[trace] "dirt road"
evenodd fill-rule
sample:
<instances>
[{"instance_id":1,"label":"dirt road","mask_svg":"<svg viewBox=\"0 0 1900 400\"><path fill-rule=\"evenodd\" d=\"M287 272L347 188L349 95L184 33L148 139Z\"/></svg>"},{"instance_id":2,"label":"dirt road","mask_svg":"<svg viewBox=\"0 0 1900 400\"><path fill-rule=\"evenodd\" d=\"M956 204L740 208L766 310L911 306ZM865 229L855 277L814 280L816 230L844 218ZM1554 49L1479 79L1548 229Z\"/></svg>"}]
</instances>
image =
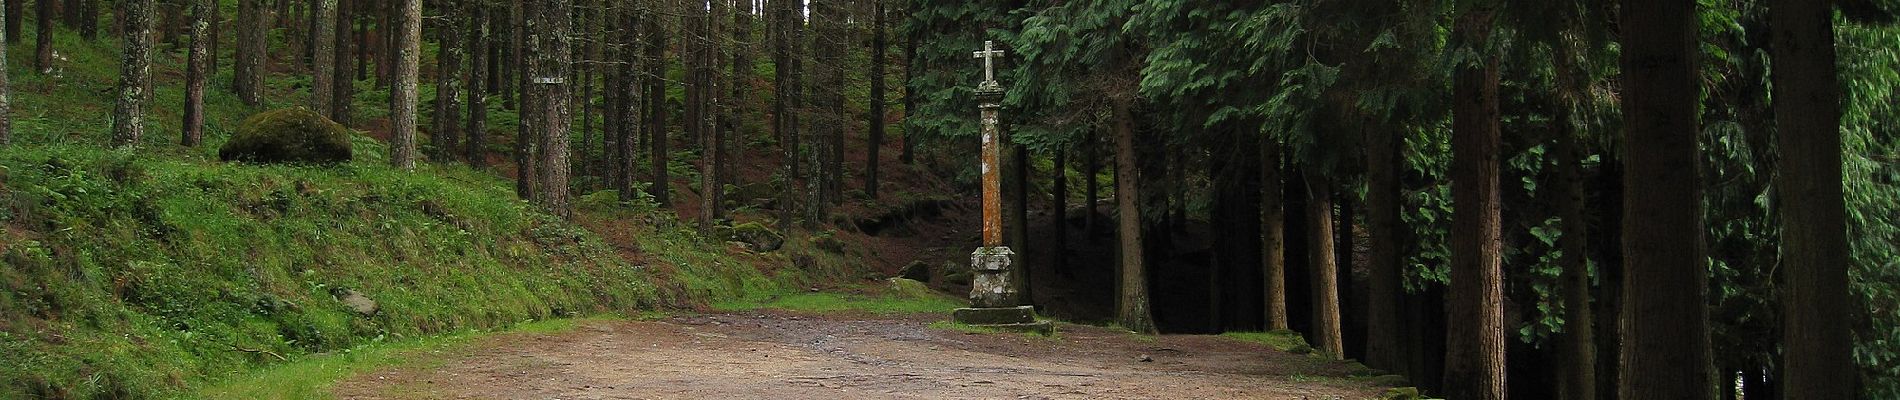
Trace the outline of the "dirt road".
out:
<instances>
[{"instance_id":1,"label":"dirt road","mask_svg":"<svg viewBox=\"0 0 1900 400\"><path fill-rule=\"evenodd\" d=\"M643 322L611 321L588 322L573 331L554 335L514 334L485 339L466 351L440 355L419 367L372 372L337 385L338 399L946 399L1368 399L1384 389L1365 379L1346 377L1352 367L1220 337L1192 336L1141 337L1103 328L1064 325L1057 339L1011 334L976 334L933 328L925 316L907 318L814 316L777 313L750 313L742 315L702 315Z\"/></svg>"}]
</instances>

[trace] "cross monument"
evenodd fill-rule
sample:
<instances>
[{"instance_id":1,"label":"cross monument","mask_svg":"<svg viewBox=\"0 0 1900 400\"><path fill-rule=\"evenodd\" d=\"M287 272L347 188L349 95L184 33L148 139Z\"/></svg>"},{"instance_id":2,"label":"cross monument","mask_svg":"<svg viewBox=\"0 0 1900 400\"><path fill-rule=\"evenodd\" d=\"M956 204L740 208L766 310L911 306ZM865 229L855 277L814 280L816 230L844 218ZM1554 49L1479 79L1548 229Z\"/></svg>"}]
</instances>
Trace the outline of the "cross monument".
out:
<instances>
[{"instance_id":1,"label":"cross monument","mask_svg":"<svg viewBox=\"0 0 1900 400\"><path fill-rule=\"evenodd\" d=\"M999 161L1003 139L999 120L1000 106L1005 90L995 78L995 60L1007 53L995 49L993 41L986 41L983 50L974 52L974 57L984 60L984 80L975 88L980 114L982 201L982 246L971 255L973 275L971 293L972 307L954 310L953 319L958 323L1022 331L1053 332L1053 327L1048 321L1037 321L1033 306L1020 306L1016 304L1017 291L1009 278L1015 253L1003 244L1003 228Z\"/></svg>"}]
</instances>

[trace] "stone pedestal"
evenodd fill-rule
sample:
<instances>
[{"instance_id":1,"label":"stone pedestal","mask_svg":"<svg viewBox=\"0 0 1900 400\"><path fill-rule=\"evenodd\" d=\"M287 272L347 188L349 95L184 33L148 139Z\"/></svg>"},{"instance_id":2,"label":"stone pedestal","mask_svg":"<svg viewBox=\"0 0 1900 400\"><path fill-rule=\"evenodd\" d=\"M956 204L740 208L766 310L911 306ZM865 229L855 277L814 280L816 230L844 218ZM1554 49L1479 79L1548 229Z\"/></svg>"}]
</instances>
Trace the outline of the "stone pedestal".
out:
<instances>
[{"instance_id":1,"label":"stone pedestal","mask_svg":"<svg viewBox=\"0 0 1900 400\"><path fill-rule=\"evenodd\" d=\"M958 309L953 312L953 321L962 324L997 329L1048 334L1053 332L1053 327L1049 322L1037 321L1033 307L1015 305L1016 291L1010 280L1010 269L1014 254L1009 248L1001 246L978 248L972 255L971 263L974 274L971 292L973 307Z\"/></svg>"}]
</instances>

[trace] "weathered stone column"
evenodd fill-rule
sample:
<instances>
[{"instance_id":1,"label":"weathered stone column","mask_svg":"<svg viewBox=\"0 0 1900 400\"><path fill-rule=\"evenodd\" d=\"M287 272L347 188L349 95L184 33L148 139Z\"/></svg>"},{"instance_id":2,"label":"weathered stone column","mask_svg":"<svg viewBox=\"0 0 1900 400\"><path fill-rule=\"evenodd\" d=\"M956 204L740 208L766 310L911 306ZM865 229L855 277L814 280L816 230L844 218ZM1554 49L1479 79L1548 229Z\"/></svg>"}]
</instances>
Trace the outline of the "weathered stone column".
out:
<instances>
[{"instance_id":1,"label":"weathered stone column","mask_svg":"<svg viewBox=\"0 0 1900 400\"><path fill-rule=\"evenodd\" d=\"M971 296L973 307L955 310L954 319L957 323L1028 331L1049 332L1053 329L1049 323L1038 321L1031 306L1015 306L1016 291L1010 280L1010 270L1015 253L1003 244L1000 159L1002 132L1000 126L1000 102L1006 90L994 78L994 58L1004 55L1003 51L993 49L993 42L986 42L984 51L975 52L975 56L985 61L985 80L976 88L976 97L979 103L981 130L981 167L983 216L982 223L982 246L972 253L971 262L973 273Z\"/></svg>"}]
</instances>

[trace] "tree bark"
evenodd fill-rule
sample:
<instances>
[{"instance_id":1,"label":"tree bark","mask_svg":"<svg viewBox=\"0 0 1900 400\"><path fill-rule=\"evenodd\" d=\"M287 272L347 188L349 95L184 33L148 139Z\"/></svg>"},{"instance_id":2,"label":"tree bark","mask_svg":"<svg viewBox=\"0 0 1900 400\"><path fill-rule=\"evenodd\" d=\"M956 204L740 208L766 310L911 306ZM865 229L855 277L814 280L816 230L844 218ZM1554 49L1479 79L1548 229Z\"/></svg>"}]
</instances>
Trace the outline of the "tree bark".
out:
<instances>
[{"instance_id":1,"label":"tree bark","mask_svg":"<svg viewBox=\"0 0 1900 400\"><path fill-rule=\"evenodd\" d=\"M1849 253L1843 183L1840 94L1834 39L1833 14L1826 2L1778 0L1770 2L1773 61L1773 94L1780 159L1776 187L1781 207L1783 278L1783 391L1785 399L1830 398L1844 399L1859 396L1858 370L1852 358L1851 313L1842 311L1855 308L1849 293Z\"/></svg>"},{"instance_id":2,"label":"tree bark","mask_svg":"<svg viewBox=\"0 0 1900 400\"><path fill-rule=\"evenodd\" d=\"M1505 345L1502 304L1501 247L1499 180L1500 112L1498 95L1499 73L1496 55L1484 55L1482 59L1458 67L1454 75L1454 110L1451 177L1454 209L1451 231L1451 276L1444 388L1447 398L1486 400L1503 400L1506 394ZM1490 9L1466 10L1454 28L1456 38L1469 46L1483 46L1489 39L1494 21Z\"/></svg>"},{"instance_id":3,"label":"tree bark","mask_svg":"<svg viewBox=\"0 0 1900 400\"><path fill-rule=\"evenodd\" d=\"M362 0L338 0L334 25L334 52L333 57L334 67L332 83L332 108L330 118L341 124L348 125L352 119L354 87L354 72L356 59L352 57L353 33L354 3Z\"/></svg>"},{"instance_id":4,"label":"tree bark","mask_svg":"<svg viewBox=\"0 0 1900 400\"><path fill-rule=\"evenodd\" d=\"M773 53L775 69L774 83L776 87L772 120L774 131L779 143L784 183L780 190L778 227L782 230L790 227L796 215L799 183L798 153L800 141L796 118L793 114L796 110L797 76L792 53L794 31L799 23L793 17L796 10L792 1L784 0L774 0L773 5L773 21L779 32L773 36Z\"/></svg>"},{"instance_id":5,"label":"tree bark","mask_svg":"<svg viewBox=\"0 0 1900 400\"><path fill-rule=\"evenodd\" d=\"M53 62L53 20L55 19L54 0L36 0L36 46L35 69L42 74L50 74L54 71Z\"/></svg>"},{"instance_id":6,"label":"tree bark","mask_svg":"<svg viewBox=\"0 0 1900 400\"><path fill-rule=\"evenodd\" d=\"M186 102L184 110L181 145L188 147L195 147L202 143L205 120L204 111L205 67L208 58L207 39L209 16L215 12L211 0L190 0L191 13L190 30L190 48L187 56L186 87Z\"/></svg>"},{"instance_id":7,"label":"tree bark","mask_svg":"<svg viewBox=\"0 0 1900 400\"><path fill-rule=\"evenodd\" d=\"M1341 321L1338 274L1339 269L1335 252L1332 189L1329 179L1320 174L1307 175L1306 206L1308 256L1312 297L1313 326L1310 334L1316 351L1332 359L1344 359L1344 342Z\"/></svg>"},{"instance_id":8,"label":"tree bark","mask_svg":"<svg viewBox=\"0 0 1900 400\"><path fill-rule=\"evenodd\" d=\"M532 73L524 69L530 24L530 15L543 6L538 2L531 3L524 0L512 0L511 11L509 66L511 85L510 91L516 95L514 107L519 116L514 146L517 195L523 199L532 200L537 198L539 168L535 167L538 162L536 149L541 142L539 137L544 134L538 126L541 113L531 112L530 107L536 102L533 97L539 92L531 90Z\"/></svg>"},{"instance_id":9,"label":"tree bark","mask_svg":"<svg viewBox=\"0 0 1900 400\"><path fill-rule=\"evenodd\" d=\"M546 132L540 136L539 187L534 196L536 203L549 212L565 218L571 216L569 201L569 127L570 107L569 100L571 84L557 81L568 76L572 57L572 22L568 14L571 9L571 0L547 0L534 9L530 32L536 32L529 44L528 54L532 54L529 75L534 81L534 110L524 106L524 111L537 114L537 126Z\"/></svg>"},{"instance_id":10,"label":"tree bark","mask_svg":"<svg viewBox=\"0 0 1900 400\"><path fill-rule=\"evenodd\" d=\"M701 206L700 225L702 233L710 233L719 219L723 218L724 177L722 167L725 154L725 132L716 121L721 118L724 99L719 99L720 94L716 87L717 72L715 48L719 30L716 24L728 8L725 1L712 0L709 9L699 14L688 13L699 26L695 58L696 84L693 89L698 93L700 109L699 119L691 122L700 127L700 135L703 140L701 163Z\"/></svg>"},{"instance_id":11,"label":"tree bark","mask_svg":"<svg viewBox=\"0 0 1900 400\"><path fill-rule=\"evenodd\" d=\"M5 0L6 41L12 43L17 43L21 42L23 35L25 9L24 8L25 0Z\"/></svg>"},{"instance_id":12,"label":"tree bark","mask_svg":"<svg viewBox=\"0 0 1900 400\"><path fill-rule=\"evenodd\" d=\"M886 16L883 0L873 0L873 33L871 55L869 118L869 141L867 145L867 156L866 175L864 179L865 192L872 199L879 199L879 170L880 152L886 132L886 76L887 48L885 22ZM1058 176L1064 168L1057 168ZM1057 216L1064 210L1057 209Z\"/></svg>"},{"instance_id":13,"label":"tree bark","mask_svg":"<svg viewBox=\"0 0 1900 400\"><path fill-rule=\"evenodd\" d=\"M235 93L244 104L251 107L261 106L262 77L264 73L267 45L268 21L264 18L265 8L262 0L238 0L239 12L237 23L239 37L232 86Z\"/></svg>"},{"instance_id":14,"label":"tree bark","mask_svg":"<svg viewBox=\"0 0 1900 400\"><path fill-rule=\"evenodd\" d=\"M1707 276L1699 178L1698 113L1699 94L1696 1L1687 0L1623 1L1621 15L1626 142L1623 309L1619 391L1623 400L1676 399L1706 399L1715 396L1707 302Z\"/></svg>"},{"instance_id":15,"label":"tree bark","mask_svg":"<svg viewBox=\"0 0 1900 400\"><path fill-rule=\"evenodd\" d=\"M668 39L658 20L659 14L651 11L642 11L642 25L647 37L645 52L648 63L647 80L645 101L647 130L652 137L649 141L651 168L651 183L648 189L655 202L662 207L670 206L669 191L670 180L668 167L670 155L666 126L665 81L666 63L664 62Z\"/></svg>"},{"instance_id":16,"label":"tree bark","mask_svg":"<svg viewBox=\"0 0 1900 400\"><path fill-rule=\"evenodd\" d=\"M1581 172L1582 152L1579 145L1570 112L1564 107L1553 122L1557 127L1556 145L1553 151L1557 167L1559 190L1557 207L1563 230L1557 244L1563 256L1559 263L1562 269L1562 298L1565 322L1559 345L1563 360L1559 373L1560 393L1564 399L1577 400L1597 399L1596 384L1596 357L1594 315L1591 303L1590 273L1587 254L1588 248L1589 225L1584 212L1585 195Z\"/></svg>"},{"instance_id":17,"label":"tree bark","mask_svg":"<svg viewBox=\"0 0 1900 400\"><path fill-rule=\"evenodd\" d=\"M1066 257L1068 221L1067 217L1068 199L1069 192L1067 174L1069 169L1067 165L1068 159L1066 149L1057 149L1054 158L1054 166L1051 171L1052 183L1051 225L1054 245L1050 251L1050 266L1052 271L1059 275L1066 275Z\"/></svg>"},{"instance_id":18,"label":"tree bark","mask_svg":"<svg viewBox=\"0 0 1900 400\"><path fill-rule=\"evenodd\" d=\"M414 169L420 156L417 152L417 129L418 88L420 60L421 0L400 0L402 17L396 30L396 36L401 44L394 54L396 81L392 93L392 114L391 162L395 167L406 170Z\"/></svg>"},{"instance_id":19,"label":"tree bark","mask_svg":"<svg viewBox=\"0 0 1900 400\"><path fill-rule=\"evenodd\" d=\"M1403 252L1400 187L1401 145L1403 131L1388 128L1385 124L1367 129L1366 149L1368 177L1366 205L1372 247L1367 284L1368 301L1365 307L1367 340L1365 350L1367 365L1373 368L1403 373L1405 366L1401 341L1402 324L1400 320L1401 297L1403 293Z\"/></svg>"},{"instance_id":20,"label":"tree bark","mask_svg":"<svg viewBox=\"0 0 1900 400\"><path fill-rule=\"evenodd\" d=\"M462 76L460 71L464 50L459 39L465 35L460 31L460 11L470 7L459 0L444 0L437 32L443 38L438 41L438 53L436 73L436 95L433 113L432 142L435 146L435 158L439 161L449 161L457 158L459 148L460 108L456 102Z\"/></svg>"},{"instance_id":21,"label":"tree bark","mask_svg":"<svg viewBox=\"0 0 1900 400\"><path fill-rule=\"evenodd\" d=\"M1118 221L1120 236L1120 264L1117 321L1122 327L1138 333L1151 334L1157 332L1149 302L1143 244L1143 225L1139 202L1140 186L1138 177L1135 119L1130 99L1120 99L1114 105L1114 112L1117 148L1117 185Z\"/></svg>"},{"instance_id":22,"label":"tree bark","mask_svg":"<svg viewBox=\"0 0 1900 400\"><path fill-rule=\"evenodd\" d=\"M113 147L128 148L136 146L143 136L148 98L146 91L151 79L153 12L154 0L132 0L122 2L129 18L124 41L120 78L117 88L118 95L113 120Z\"/></svg>"},{"instance_id":23,"label":"tree bark","mask_svg":"<svg viewBox=\"0 0 1900 400\"><path fill-rule=\"evenodd\" d=\"M7 60L8 45L9 41L6 35L0 35L0 149L8 148L11 143L11 91ZM11 12L16 10L6 7L0 7L0 20L7 20Z\"/></svg>"},{"instance_id":24,"label":"tree bark","mask_svg":"<svg viewBox=\"0 0 1900 400\"><path fill-rule=\"evenodd\" d=\"M1286 276L1286 241L1285 230L1286 206L1282 165L1283 147L1270 137L1262 142L1261 186L1262 234L1262 257L1264 269L1264 294L1266 328L1270 330L1281 330L1290 329L1287 305Z\"/></svg>"},{"instance_id":25,"label":"tree bark","mask_svg":"<svg viewBox=\"0 0 1900 400\"><path fill-rule=\"evenodd\" d=\"M471 57L468 70L465 74L464 86L466 94L467 117L465 131L467 138L462 153L467 163L473 167L483 167L487 165L487 103L488 95L486 83L491 72L488 60L490 41L488 18L490 7L486 4L475 4L469 9L465 46Z\"/></svg>"},{"instance_id":26,"label":"tree bark","mask_svg":"<svg viewBox=\"0 0 1900 400\"><path fill-rule=\"evenodd\" d=\"M338 88L336 82L336 69L338 38L337 32L334 28L338 20L338 0L316 0L314 14L316 22L313 32L314 39L312 84L313 110L335 120Z\"/></svg>"}]
</instances>

